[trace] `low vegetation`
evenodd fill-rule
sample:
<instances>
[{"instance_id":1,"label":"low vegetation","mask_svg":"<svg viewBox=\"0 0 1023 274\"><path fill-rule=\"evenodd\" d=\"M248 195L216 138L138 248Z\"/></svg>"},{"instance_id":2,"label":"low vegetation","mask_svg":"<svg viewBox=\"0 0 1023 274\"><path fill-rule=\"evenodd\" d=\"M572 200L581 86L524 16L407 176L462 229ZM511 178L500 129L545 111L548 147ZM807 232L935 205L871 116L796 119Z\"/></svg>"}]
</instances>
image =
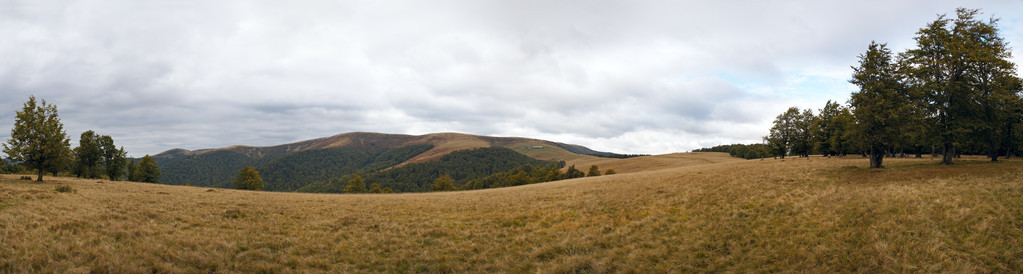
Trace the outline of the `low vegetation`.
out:
<instances>
[{"instance_id":1,"label":"low vegetation","mask_svg":"<svg viewBox=\"0 0 1023 274\"><path fill-rule=\"evenodd\" d=\"M675 154L676 167L496 189L410 194L341 195L261 192L63 178L52 178L43 183L20 181L13 175L0 175L0 272L285 272L290 271L369 272L731 272L764 271L848 272L1023 272L1023 165L1017 158L992 163L981 157L965 157L950 166L940 164L940 158L888 159L885 169L870 169L863 157L744 160L727 161L725 153ZM638 157L651 165L668 158ZM75 192L57 193L56 186L69 185Z\"/></svg>"}]
</instances>

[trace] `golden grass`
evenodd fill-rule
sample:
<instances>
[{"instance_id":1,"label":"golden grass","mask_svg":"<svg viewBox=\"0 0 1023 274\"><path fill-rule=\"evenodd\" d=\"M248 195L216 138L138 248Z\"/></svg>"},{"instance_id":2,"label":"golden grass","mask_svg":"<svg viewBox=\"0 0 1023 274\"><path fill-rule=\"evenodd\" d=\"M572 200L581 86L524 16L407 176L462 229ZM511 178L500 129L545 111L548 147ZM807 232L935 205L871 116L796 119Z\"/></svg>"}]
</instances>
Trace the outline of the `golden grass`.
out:
<instances>
[{"instance_id":1,"label":"golden grass","mask_svg":"<svg viewBox=\"0 0 1023 274\"><path fill-rule=\"evenodd\" d=\"M868 170L865 158L816 158L805 159L730 161L481 191L383 195L335 195L257 192L47 177L46 183L20 181L14 176L0 176L0 272L308 272L691 272L695 271L922 272L1021 272L1023 267L1023 164L1018 159L995 163L967 160L945 167L930 159L887 159L885 170ZM75 192L59 193L55 188L67 184ZM705 158L721 159L721 154L703 154Z\"/></svg>"}]
</instances>

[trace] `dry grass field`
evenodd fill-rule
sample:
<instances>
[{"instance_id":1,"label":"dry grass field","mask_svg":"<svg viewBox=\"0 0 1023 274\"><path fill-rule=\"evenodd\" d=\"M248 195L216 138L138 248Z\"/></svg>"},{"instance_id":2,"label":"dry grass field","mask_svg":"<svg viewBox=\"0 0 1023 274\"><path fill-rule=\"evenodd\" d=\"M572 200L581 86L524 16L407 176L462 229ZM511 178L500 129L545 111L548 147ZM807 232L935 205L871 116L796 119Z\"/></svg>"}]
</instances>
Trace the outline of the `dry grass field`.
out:
<instances>
[{"instance_id":1,"label":"dry grass field","mask_svg":"<svg viewBox=\"0 0 1023 274\"><path fill-rule=\"evenodd\" d=\"M656 161L669 162L671 157L680 158L676 167L483 191L381 195L334 195L257 192L47 177L44 183L17 180L18 176L0 176L0 272L634 272L753 271L864 272L1023 272L1023 162L1013 159L990 164L981 158L959 160L956 165L942 166L932 159L886 159L886 170L867 170L867 160L859 157L734 161L698 161L694 158L723 159L722 153L663 156Z\"/></svg>"}]
</instances>

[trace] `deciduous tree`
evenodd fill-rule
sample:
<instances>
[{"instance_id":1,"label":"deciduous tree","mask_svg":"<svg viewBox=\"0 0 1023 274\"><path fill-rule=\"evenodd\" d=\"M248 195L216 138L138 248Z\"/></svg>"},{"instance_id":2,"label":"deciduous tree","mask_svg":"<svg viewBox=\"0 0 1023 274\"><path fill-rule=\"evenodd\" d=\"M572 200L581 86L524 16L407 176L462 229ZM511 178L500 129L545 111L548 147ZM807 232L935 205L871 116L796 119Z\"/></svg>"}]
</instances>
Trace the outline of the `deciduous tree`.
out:
<instances>
[{"instance_id":1,"label":"deciduous tree","mask_svg":"<svg viewBox=\"0 0 1023 274\"><path fill-rule=\"evenodd\" d=\"M11 138L3 146L3 151L12 161L19 162L28 167L36 169L38 176L36 181L42 181L44 172L58 170L67 164L70 153L70 141L59 118L55 105L47 104L44 99L39 105L32 95L24 105L22 111L17 111L14 126L11 131Z\"/></svg>"},{"instance_id":2,"label":"deciduous tree","mask_svg":"<svg viewBox=\"0 0 1023 274\"><path fill-rule=\"evenodd\" d=\"M263 187L263 181L259 174L259 172L254 168L250 166L246 166L240 170L233 180L233 186L235 189L250 190L261 190Z\"/></svg>"},{"instance_id":3,"label":"deciduous tree","mask_svg":"<svg viewBox=\"0 0 1023 274\"><path fill-rule=\"evenodd\" d=\"M454 183L454 179L449 175L445 174L437 178L434 182L431 189L434 191L451 191L455 190Z\"/></svg>"},{"instance_id":4,"label":"deciduous tree","mask_svg":"<svg viewBox=\"0 0 1023 274\"><path fill-rule=\"evenodd\" d=\"M157 163L153 157L149 155L145 155L138 163L136 173L136 179L141 182L158 183L161 175L160 169Z\"/></svg>"},{"instance_id":5,"label":"deciduous tree","mask_svg":"<svg viewBox=\"0 0 1023 274\"><path fill-rule=\"evenodd\" d=\"M366 185L359 174L355 174L352 179L351 179L343 190L346 193L362 193L366 192Z\"/></svg>"}]
</instances>

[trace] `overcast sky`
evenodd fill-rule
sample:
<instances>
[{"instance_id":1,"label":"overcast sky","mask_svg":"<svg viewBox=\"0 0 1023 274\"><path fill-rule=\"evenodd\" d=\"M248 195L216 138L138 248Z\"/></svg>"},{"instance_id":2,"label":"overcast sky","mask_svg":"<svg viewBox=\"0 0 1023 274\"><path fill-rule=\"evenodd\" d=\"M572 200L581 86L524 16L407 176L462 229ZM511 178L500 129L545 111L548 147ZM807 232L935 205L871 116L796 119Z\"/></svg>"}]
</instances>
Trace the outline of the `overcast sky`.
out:
<instances>
[{"instance_id":1,"label":"overcast sky","mask_svg":"<svg viewBox=\"0 0 1023 274\"><path fill-rule=\"evenodd\" d=\"M538 1L446 1L206 1L0 1L0 140L8 140L15 113L31 94L55 104L75 147L81 132L88 130L111 136L133 156L158 153L171 148L199 149L236 145L274 145L356 131L415 134L455 132L495 136L529 137L583 145L599 151L658 154L684 151L721 144L759 142L776 116L790 106L819 109L830 99L845 103L855 87L848 83L852 67L871 40L888 43L895 52L911 48L915 32L940 14L954 14L955 7L980 8L987 17L1000 17L1001 34L1014 48L1014 63L1023 63L1023 1Z\"/></svg>"}]
</instances>

